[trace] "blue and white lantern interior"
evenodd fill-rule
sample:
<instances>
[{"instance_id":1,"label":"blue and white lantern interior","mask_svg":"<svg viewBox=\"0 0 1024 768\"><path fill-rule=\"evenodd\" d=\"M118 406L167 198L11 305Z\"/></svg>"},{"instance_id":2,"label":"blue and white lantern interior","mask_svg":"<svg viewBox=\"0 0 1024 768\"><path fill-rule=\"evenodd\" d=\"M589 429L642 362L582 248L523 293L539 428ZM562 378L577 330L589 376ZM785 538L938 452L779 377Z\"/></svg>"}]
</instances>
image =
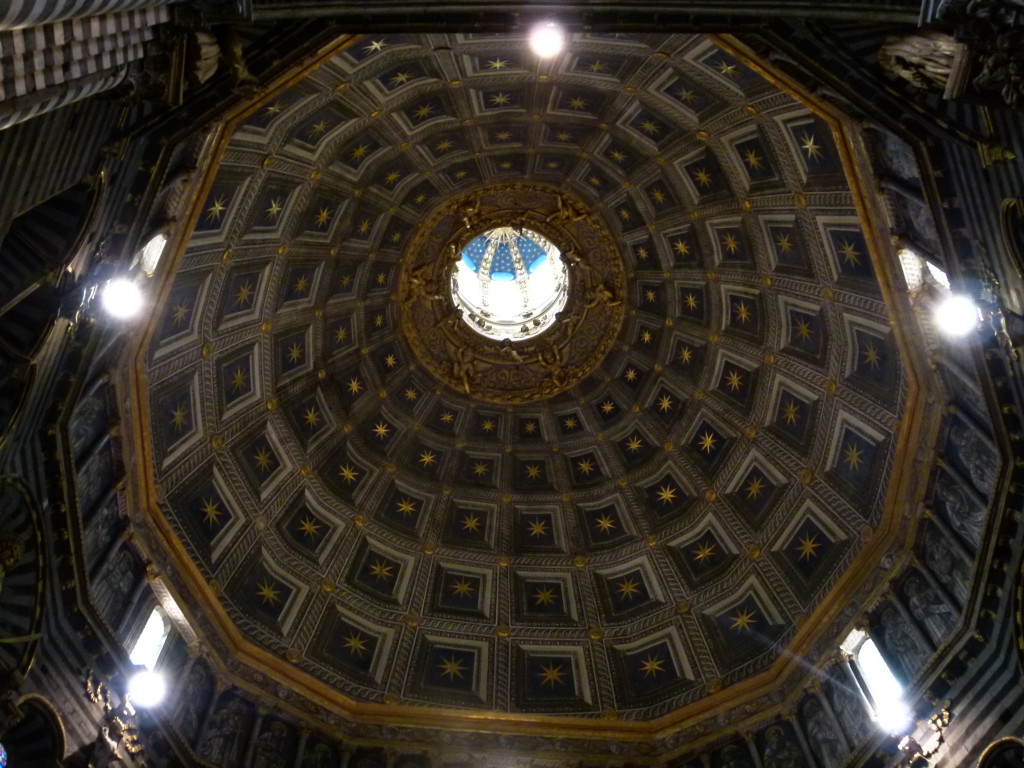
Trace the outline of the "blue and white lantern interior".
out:
<instances>
[{"instance_id":1,"label":"blue and white lantern interior","mask_svg":"<svg viewBox=\"0 0 1024 768\"><path fill-rule=\"evenodd\" d=\"M491 339L520 341L536 336L551 326L557 313L565 306L568 286L567 270L558 248L545 237L529 229L512 227L496 227L474 238L463 250L452 276L452 296L465 321L478 332Z\"/></svg>"}]
</instances>

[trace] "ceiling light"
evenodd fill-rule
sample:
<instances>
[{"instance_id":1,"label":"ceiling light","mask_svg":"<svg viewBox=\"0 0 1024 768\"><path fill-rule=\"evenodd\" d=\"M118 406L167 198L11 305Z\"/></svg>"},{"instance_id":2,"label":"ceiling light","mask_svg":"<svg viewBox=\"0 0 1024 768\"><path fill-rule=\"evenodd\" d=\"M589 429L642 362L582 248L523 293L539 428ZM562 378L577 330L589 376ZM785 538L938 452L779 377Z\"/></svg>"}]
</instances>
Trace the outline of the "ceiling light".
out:
<instances>
[{"instance_id":1,"label":"ceiling light","mask_svg":"<svg viewBox=\"0 0 1024 768\"><path fill-rule=\"evenodd\" d=\"M934 313L935 322L940 331L947 336L954 337L961 337L976 329L980 318L979 311L976 305L966 295L951 295L936 306Z\"/></svg>"},{"instance_id":2,"label":"ceiling light","mask_svg":"<svg viewBox=\"0 0 1024 768\"><path fill-rule=\"evenodd\" d=\"M135 674L130 680L128 686L128 697L134 705L145 708L157 706L162 702L166 694L166 683L163 676L153 671L144 670Z\"/></svg>"},{"instance_id":3,"label":"ceiling light","mask_svg":"<svg viewBox=\"0 0 1024 768\"><path fill-rule=\"evenodd\" d=\"M119 319L128 319L137 315L143 306L143 293L135 281L125 277L111 279L103 289L101 299L104 310L113 317Z\"/></svg>"},{"instance_id":4,"label":"ceiling light","mask_svg":"<svg viewBox=\"0 0 1024 768\"><path fill-rule=\"evenodd\" d=\"M542 22L534 27L530 34L530 45L535 54L542 58L548 58L556 55L562 51L565 42L563 30L553 22Z\"/></svg>"}]
</instances>

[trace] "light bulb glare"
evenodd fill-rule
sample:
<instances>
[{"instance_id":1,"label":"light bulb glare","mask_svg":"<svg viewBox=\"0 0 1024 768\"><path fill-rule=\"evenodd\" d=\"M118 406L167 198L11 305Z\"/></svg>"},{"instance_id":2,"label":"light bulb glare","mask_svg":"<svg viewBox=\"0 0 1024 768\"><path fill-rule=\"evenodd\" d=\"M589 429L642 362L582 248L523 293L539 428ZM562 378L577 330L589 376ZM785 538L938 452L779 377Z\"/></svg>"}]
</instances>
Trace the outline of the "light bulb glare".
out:
<instances>
[{"instance_id":1,"label":"light bulb glare","mask_svg":"<svg viewBox=\"0 0 1024 768\"><path fill-rule=\"evenodd\" d=\"M556 55L562 51L565 42L564 33L560 27L552 22L544 22L535 26L530 33L530 46L534 53L541 58L548 58Z\"/></svg>"},{"instance_id":2,"label":"light bulb glare","mask_svg":"<svg viewBox=\"0 0 1024 768\"><path fill-rule=\"evenodd\" d=\"M910 728L912 723L909 709L903 701L898 699L892 699L881 704L876 708L875 719L879 727L886 732L893 735L904 735Z\"/></svg>"},{"instance_id":3,"label":"light bulb glare","mask_svg":"<svg viewBox=\"0 0 1024 768\"><path fill-rule=\"evenodd\" d=\"M950 337L961 337L976 329L980 318L978 308L968 297L961 295L952 295L947 298L936 307L934 317L937 326L942 333Z\"/></svg>"},{"instance_id":4,"label":"light bulb glare","mask_svg":"<svg viewBox=\"0 0 1024 768\"><path fill-rule=\"evenodd\" d=\"M104 310L113 317L119 319L128 319L137 315L143 307L143 294L137 283L131 279L122 277L110 280L103 289L101 299Z\"/></svg>"},{"instance_id":5,"label":"light bulb glare","mask_svg":"<svg viewBox=\"0 0 1024 768\"><path fill-rule=\"evenodd\" d=\"M158 673L148 670L144 670L133 675L128 684L128 696L133 705L145 708L155 707L163 701L166 695L166 683L163 676Z\"/></svg>"}]
</instances>

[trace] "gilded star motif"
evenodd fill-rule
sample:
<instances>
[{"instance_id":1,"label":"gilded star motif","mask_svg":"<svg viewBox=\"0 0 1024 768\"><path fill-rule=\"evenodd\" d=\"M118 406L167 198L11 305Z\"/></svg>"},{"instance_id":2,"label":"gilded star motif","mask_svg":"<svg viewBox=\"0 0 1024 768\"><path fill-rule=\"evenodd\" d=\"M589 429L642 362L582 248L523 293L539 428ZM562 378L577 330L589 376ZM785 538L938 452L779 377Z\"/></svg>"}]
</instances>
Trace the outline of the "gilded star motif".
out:
<instances>
[{"instance_id":1,"label":"gilded star motif","mask_svg":"<svg viewBox=\"0 0 1024 768\"><path fill-rule=\"evenodd\" d=\"M275 219L283 209L283 206L278 198L272 198L266 212L267 217L271 219Z\"/></svg>"},{"instance_id":2,"label":"gilded star motif","mask_svg":"<svg viewBox=\"0 0 1024 768\"><path fill-rule=\"evenodd\" d=\"M687 309L694 310L698 309L698 300L696 294L690 293L685 296L684 302Z\"/></svg>"},{"instance_id":3,"label":"gilded star motif","mask_svg":"<svg viewBox=\"0 0 1024 768\"><path fill-rule=\"evenodd\" d=\"M776 238L775 243L776 245L782 253L788 253L792 251L794 246L788 234L781 234Z\"/></svg>"},{"instance_id":4,"label":"gilded star motif","mask_svg":"<svg viewBox=\"0 0 1024 768\"><path fill-rule=\"evenodd\" d=\"M487 60L487 68L494 70L502 70L510 64L509 60L499 58L492 60Z\"/></svg>"},{"instance_id":5,"label":"gilded star motif","mask_svg":"<svg viewBox=\"0 0 1024 768\"><path fill-rule=\"evenodd\" d=\"M247 281L239 286L238 290L234 297L234 304L238 306L245 306L250 302L254 293L254 287L251 281Z\"/></svg>"},{"instance_id":6,"label":"gilded star motif","mask_svg":"<svg viewBox=\"0 0 1024 768\"><path fill-rule=\"evenodd\" d=\"M407 498L403 498L397 502L396 511L402 514L403 517L408 517L414 515L416 511L415 501Z\"/></svg>"},{"instance_id":7,"label":"gilded star motif","mask_svg":"<svg viewBox=\"0 0 1024 768\"><path fill-rule=\"evenodd\" d=\"M794 400L789 400L783 407L783 417L788 425L795 425L800 418L799 407Z\"/></svg>"},{"instance_id":8,"label":"gilded star motif","mask_svg":"<svg viewBox=\"0 0 1024 768\"><path fill-rule=\"evenodd\" d=\"M436 462L436 454L428 449L420 453L418 460L424 468L434 465Z\"/></svg>"},{"instance_id":9,"label":"gilded star motif","mask_svg":"<svg viewBox=\"0 0 1024 768\"><path fill-rule=\"evenodd\" d=\"M640 436L634 435L627 438L626 449L631 453L635 453L641 450L643 443Z\"/></svg>"},{"instance_id":10,"label":"gilded star motif","mask_svg":"<svg viewBox=\"0 0 1024 768\"><path fill-rule=\"evenodd\" d=\"M538 518L528 522L528 529L530 537L542 537L547 535L549 531L548 524L542 519Z\"/></svg>"},{"instance_id":11,"label":"gilded star motif","mask_svg":"<svg viewBox=\"0 0 1024 768\"><path fill-rule=\"evenodd\" d=\"M287 354L287 359L292 363L296 363L302 360L303 356L303 346L296 342L291 345Z\"/></svg>"},{"instance_id":12,"label":"gilded star motif","mask_svg":"<svg viewBox=\"0 0 1024 768\"><path fill-rule=\"evenodd\" d=\"M553 663L541 666L541 672L537 674L541 679L541 686L550 684L553 688L557 685L565 684L564 678L566 673L562 671L562 665L557 665Z\"/></svg>"},{"instance_id":13,"label":"gilded star motif","mask_svg":"<svg viewBox=\"0 0 1024 768\"><path fill-rule=\"evenodd\" d=\"M531 464L526 466L526 471L528 479L538 479L541 474L541 466L537 464Z\"/></svg>"},{"instance_id":14,"label":"gilded star motif","mask_svg":"<svg viewBox=\"0 0 1024 768\"><path fill-rule=\"evenodd\" d=\"M763 164L763 160L757 153L755 149L748 149L744 155L744 161L748 166L750 170L760 170Z\"/></svg>"},{"instance_id":15,"label":"gilded star motif","mask_svg":"<svg viewBox=\"0 0 1024 768\"><path fill-rule=\"evenodd\" d=\"M572 430L576 428L577 424L576 418L571 416L563 419L563 424L564 428L568 430Z\"/></svg>"},{"instance_id":16,"label":"gilded star motif","mask_svg":"<svg viewBox=\"0 0 1024 768\"><path fill-rule=\"evenodd\" d=\"M170 423L175 432L181 431L187 423L188 419L188 409L184 403L179 403L172 412Z\"/></svg>"},{"instance_id":17,"label":"gilded star motif","mask_svg":"<svg viewBox=\"0 0 1024 768\"><path fill-rule=\"evenodd\" d=\"M391 427L381 420L374 425L373 432L379 439L383 440L387 438L390 433Z\"/></svg>"},{"instance_id":18,"label":"gilded star motif","mask_svg":"<svg viewBox=\"0 0 1024 768\"><path fill-rule=\"evenodd\" d=\"M418 391L412 388L407 388L404 393L404 397L405 397L407 401L415 401L418 397Z\"/></svg>"},{"instance_id":19,"label":"gilded star motif","mask_svg":"<svg viewBox=\"0 0 1024 768\"><path fill-rule=\"evenodd\" d=\"M665 660L660 655L648 654L648 656L641 661L639 670L643 673L645 678L658 675L658 674L666 671L664 667Z\"/></svg>"},{"instance_id":20,"label":"gilded star motif","mask_svg":"<svg viewBox=\"0 0 1024 768\"><path fill-rule=\"evenodd\" d=\"M259 449L253 457L256 467L262 472L269 472L272 464L273 464L273 455L269 448L264 446Z\"/></svg>"},{"instance_id":21,"label":"gilded star motif","mask_svg":"<svg viewBox=\"0 0 1024 768\"><path fill-rule=\"evenodd\" d=\"M810 340L812 333L812 327L810 322L806 320L802 320L797 322L793 329L793 333L796 338L802 340Z\"/></svg>"},{"instance_id":22,"label":"gilded star motif","mask_svg":"<svg viewBox=\"0 0 1024 768\"><path fill-rule=\"evenodd\" d=\"M839 248L840 254L844 262L851 267L859 266L861 253L856 248L855 244L848 240L843 240L840 244Z\"/></svg>"},{"instance_id":23,"label":"gilded star motif","mask_svg":"<svg viewBox=\"0 0 1024 768\"><path fill-rule=\"evenodd\" d=\"M671 411L674 406L674 402L668 394L660 396L656 404L659 410L664 413Z\"/></svg>"},{"instance_id":24,"label":"gilded star motif","mask_svg":"<svg viewBox=\"0 0 1024 768\"><path fill-rule=\"evenodd\" d=\"M680 350L679 357L679 361L684 364L688 364L692 362L693 356L693 350L689 347L685 346Z\"/></svg>"},{"instance_id":25,"label":"gilded star motif","mask_svg":"<svg viewBox=\"0 0 1024 768\"><path fill-rule=\"evenodd\" d=\"M299 531L303 534L303 538L308 537L314 540L319 533L321 525L312 516L307 516L300 521L299 526Z\"/></svg>"},{"instance_id":26,"label":"gilded star motif","mask_svg":"<svg viewBox=\"0 0 1024 768\"><path fill-rule=\"evenodd\" d=\"M362 383L358 377L352 377L347 384L347 388L350 394L356 395L360 393L364 387Z\"/></svg>"},{"instance_id":27,"label":"gilded star motif","mask_svg":"<svg viewBox=\"0 0 1024 768\"><path fill-rule=\"evenodd\" d=\"M733 314L738 322L745 325L751 319L751 311L745 302L741 301L733 304Z\"/></svg>"},{"instance_id":28,"label":"gilded star motif","mask_svg":"<svg viewBox=\"0 0 1024 768\"><path fill-rule=\"evenodd\" d=\"M817 144L815 134L806 131L801 138L802 143L801 148L806 154L808 160L815 159L819 159L823 157L821 145Z\"/></svg>"},{"instance_id":29,"label":"gilded star motif","mask_svg":"<svg viewBox=\"0 0 1024 768\"><path fill-rule=\"evenodd\" d=\"M610 514L606 513L600 516L596 519L595 524L600 533L606 534L610 534L612 530L616 528L616 521Z\"/></svg>"},{"instance_id":30,"label":"gilded star motif","mask_svg":"<svg viewBox=\"0 0 1024 768\"><path fill-rule=\"evenodd\" d=\"M750 627L757 622L754 611L745 609L739 609L737 613L729 617L732 622L730 629L741 631L750 631Z\"/></svg>"},{"instance_id":31,"label":"gilded star motif","mask_svg":"<svg viewBox=\"0 0 1024 768\"><path fill-rule=\"evenodd\" d=\"M743 382L742 376L740 375L738 371L732 370L726 376L726 383L730 390L734 392L742 388Z\"/></svg>"},{"instance_id":32,"label":"gilded star motif","mask_svg":"<svg viewBox=\"0 0 1024 768\"><path fill-rule=\"evenodd\" d=\"M673 248L677 255L682 256L690 256L691 250L688 242L681 238L673 241Z\"/></svg>"},{"instance_id":33,"label":"gilded star motif","mask_svg":"<svg viewBox=\"0 0 1024 768\"><path fill-rule=\"evenodd\" d=\"M363 637L361 633L354 631L348 634L344 639L344 648L348 651L350 655L361 657L367 650L367 639Z\"/></svg>"},{"instance_id":34,"label":"gilded star motif","mask_svg":"<svg viewBox=\"0 0 1024 768\"><path fill-rule=\"evenodd\" d=\"M332 211L326 207L321 207L315 217L315 224L319 227L323 227L328 223L332 216Z\"/></svg>"},{"instance_id":35,"label":"gilded star motif","mask_svg":"<svg viewBox=\"0 0 1024 768\"><path fill-rule=\"evenodd\" d=\"M492 106L504 106L509 104L511 99L510 94L502 92L495 94L490 97L490 102Z\"/></svg>"},{"instance_id":36,"label":"gilded star motif","mask_svg":"<svg viewBox=\"0 0 1024 768\"><path fill-rule=\"evenodd\" d=\"M481 477L488 474L490 471L490 467L488 463L483 461L476 461L473 466L473 472L477 477Z\"/></svg>"},{"instance_id":37,"label":"gilded star motif","mask_svg":"<svg viewBox=\"0 0 1024 768\"><path fill-rule=\"evenodd\" d=\"M463 673L466 669L460 660L453 655L446 659L442 659L441 663L437 665L441 672L442 677L446 677L452 680L463 678Z\"/></svg>"},{"instance_id":38,"label":"gilded star motif","mask_svg":"<svg viewBox=\"0 0 1024 768\"><path fill-rule=\"evenodd\" d=\"M706 168L699 168L694 174L694 181L698 183L702 187L711 186L712 178Z\"/></svg>"},{"instance_id":39,"label":"gilded star motif","mask_svg":"<svg viewBox=\"0 0 1024 768\"><path fill-rule=\"evenodd\" d=\"M810 560L816 556L816 550L822 545L817 540L817 535L807 534L800 539L797 548L800 554L799 559L802 560L806 559Z\"/></svg>"},{"instance_id":40,"label":"gilded star motif","mask_svg":"<svg viewBox=\"0 0 1024 768\"><path fill-rule=\"evenodd\" d=\"M377 559L369 566L369 574L379 581L389 581L393 576L393 570L394 566L383 559Z\"/></svg>"},{"instance_id":41,"label":"gilded star motif","mask_svg":"<svg viewBox=\"0 0 1024 768\"><path fill-rule=\"evenodd\" d=\"M184 322L191 311L191 307L186 303L178 303L174 308L171 315L172 323L177 326Z\"/></svg>"},{"instance_id":42,"label":"gilded star motif","mask_svg":"<svg viewBox=\"0 0 1024 768\"><path fill-rule=\"evenodd\" d=\"M699 440L699 446L701 451L711 454L715 448L717 443L717 439L713 432L709 431L705 431L701 436Z\"/></svg>"},{"instance_id":43,"label":"gilded star motif","mask_svg":"<svg viewBox=\"0 0 1024 768\"><path fill-rule=\"evenodd\" d=\"M595 469L593 461L587 457L578 462L576 466L578 471L585 476L589 476Z\"/></svg>"},{"instance_id":44,"label":"gilded star motif","mask_svg":"<svg viewBox=\"0 0 1024 768\"><path fill-rule=\"evenodd\" d=\"M557 599L556 588L544 585L537 588L532 595L536 605L548 606L554 603Z\"/></svg>"},{"instance_id":45,"label":"gilded star motif","mask_svg":"<svg viewBox=\"0 0 1024 768\"><path fill-rule=\"evenodd\" d=\"M214 501L211 497L203 500L203 504L200 510L203 514L204 522L208 524L212 527L220 523L220 517L223 513L219 507L219 503Z\"/></svg>"},{"instance_id":46,"label":"gilded star motif","mask_svg":"<svg viewBox=\"0 0 1024 768\"><path fill-rule=\"evenodd\" d=\"M621 600L632 600L639 592L640 585L639 582L630 577L626 577L615 584L617 594Z\"/></svg>"},{"instance_id":47,"label":"gilded star motif","mask_svg":"<svg viewBox=\"0 0 1024 768\"><path fill-rule=\"evenodd\" d=\"M879 350L874 344L873 342L869 342L866 346L862 354L862 363L868 366L872 369L877 369L880 367L881 359L881 354Z\"/></svg>"},{"instance_id":48,"label":"gilded star motif","mask_svg":"<svg viewBox=\"0 0 1024 768\"><path fill-rule=\"evenodd\" d=\"M231 381L232 391L237 392L245 389L248 385L247 374L246 370L239 366L233 371Z\"/></svg>"},{"instance_id":49,"label":"gilded star motif","mask_svg":"<svg viewBox=\"0 0 1024 768\"><path fill-rule=\"evenodd\" d=\"M587 102L584 98L580 97L573 97L568 100L568 104L571 109L576 110L585 110L587 107Z\"/></svg>"},{"instance_id":50,"label":"gilded star motif","mask_svg":"<svg viewBox=\"0 0 1024 768\"><path fill-rule=\"evenodd\" d=\"M727 233L721 242L723 247L730 255L734 255L737 251L739 246L738 239L733 233Z\"/></svg>"},{"instance_id":51,"label":"gilded star motif","mask_svg":"<svg viewBox=\"0 0 1024 768\"><path fill-rule=\"evenodd\" d=\"M461 577L450 585L452 592L456 597L463 598L470 597L475 590L475 588L470 578Z\"/></svg>"},{"instance_id":52,"label":"gilded star motif","mask_svg":"<svg viewBox=\"0 0 1024 768\"><path fill-rule=\"evenodd\" d=\"M864 460L862 455L864 451L854 442L850 442L845 447L844 452L843 461L851 471L855 472L859 470Z\"/></svg>"},{"instance_id":53,"label":"gilded star motif","mask_svg":"<svg viewBox=\"0 0 1024 768\"><path fill-rule=\"evenodd\" d=\"M610 400L605 400L601 405L601 410L605 415L609 415L615 411L616 406L614 402Z\"/></svg>"},{"instance_id":54,"label":"gilded star motif","mask_svg":"<svg viewBox=\"0 0 1024 768\"><path fill-rule=\"evenodd\" d=\"M659 487L657 494L658 499L661 503L666 504L670 503L676 499L678 490L669 484L666 484Z\"/></svg>"},{"instance_id":55,"label":"gilded star motif","mask_svg":"<svg viewBox=\"0 0 1024 768\"><path fill-rule=\"evenodd\" d=\"M468 514L462 518L461 523L462 530L473 533L480 531L480 516L473 514Z\"/></svg>"},{"instance_id":56,"label":"gilded star motif","mask_svg":"<svg viewBox=\"0 0 1024 768\"><path fill-rule=\"evenodd\" d=\"M257 595L260 599L262 604L268 604L272 605L280 601L280 592L270 580L265 578L258 586Z\"/></svg>"},{"instance_id":57,"label":"gilded star motif","mask_svg":"<svg viewBox=\"0 0 1024 768\"><path fill-rule=\"evenodd\" d=\"M292 290L298 294L303 294L308 291L310 283L309 277L306 275L300 275L296 280Z\"/></svg>"},{"instance_id":58,"label":"gilded star motif","mask_svg":"<svg viewBox=\"0 0 1024 768\"><path fill-rule=\"evenodd\" d=\"M349 484L355 482L359 474L359 473L354 467L347 463L340 465L339 475L343 481Z\"/></svg>"},{"instance_id":59,"label":"gilded star motif","mask_svg":"<svg viewBox=\"0 0 1024 768\"><path fill-rule=\"evenodd\" d=\"M696 548L691 551L694 556L694 560L699 563L703 563L708 561L715 557L716 553L715 545L712 542L706 541L705 542L699 543Z\"/></svg>"},{"instance_id":60,"label":"gilded star motif","mask_svg":"<svg viewBox=\"0 0 1024 768\"><path fill-rule=\"evenodd\" d=\"M206 220L209 222L219 222L223 213L227 207L227 199L223 196L218 196L207 210Z\"/></svg>"},{"instance_id":61,"label":"gilded star motif","mask_svg":"<svg viewBox=\"0 0 1024 768\"><path fill-rule=\"evenodd\" d=\"M765 488L764 479L760 477L754 477L745 488L747 499L754 499L758 498Z\"/></svg>"},{"instance_id":62,"label":"gilded star motif","mask_svg":"<svg viewBox=\"0 0 1024 768\"><path fill-rule=\"evenodd\" d=\"M312 428L319 426L321 417L316 408L311 406L311 407L305 409L303 418L305 426Z\"/></svg>"}]
</instances>

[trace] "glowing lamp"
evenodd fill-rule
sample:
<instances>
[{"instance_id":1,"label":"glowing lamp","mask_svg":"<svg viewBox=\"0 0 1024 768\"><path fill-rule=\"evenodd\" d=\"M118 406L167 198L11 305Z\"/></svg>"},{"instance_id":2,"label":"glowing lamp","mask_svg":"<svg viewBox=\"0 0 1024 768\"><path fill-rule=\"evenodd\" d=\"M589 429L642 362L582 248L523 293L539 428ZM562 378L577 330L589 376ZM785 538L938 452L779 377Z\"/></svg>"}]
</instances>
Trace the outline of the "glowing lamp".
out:
<instances>
[{"instance_id":1,"label":"glowing lamp","mask_svg":"<svg viewBox=\"0 0 1024 768\"><path fill-rule=\"evenodd\" d=\"M111 279L103 289L101 299L104 310L113 317L119 319L129 319L137 315L141 310L144 302L142 290L135 281L125 277Z\"/></svg>"},{"instance_id":2,"label":"glowing lamp","mask_svg":"<svg viewBox=\"0 0 1024 768\"><path fill-rule=\"evenodd\" d=\"M559 26L552 22L544 22L535 26L531 31L529 40L531 48L536 55L542 58L548 58L556 55L562 51L565 41L564 32Z\"/></svg>"}]
</instances>

